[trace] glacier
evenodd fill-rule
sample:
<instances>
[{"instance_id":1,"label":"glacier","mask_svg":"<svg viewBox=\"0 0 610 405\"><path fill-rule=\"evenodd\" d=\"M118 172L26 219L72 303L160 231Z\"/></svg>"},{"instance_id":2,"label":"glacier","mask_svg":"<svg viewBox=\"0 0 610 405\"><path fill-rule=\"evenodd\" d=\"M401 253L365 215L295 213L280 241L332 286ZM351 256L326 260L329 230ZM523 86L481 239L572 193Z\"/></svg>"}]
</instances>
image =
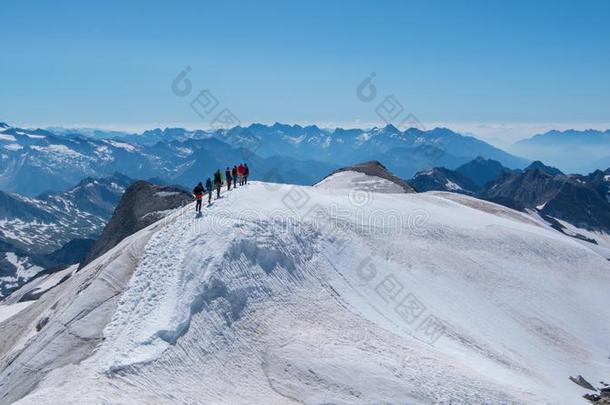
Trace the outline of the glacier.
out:
<instances>
[{"instance_id":1,"label":"glacier","mask_svg":"<svg viewBox=\"0 0 610 405\"><path fill-rule=\"evenodd\" d=\"M595 382L607 378L610 370L610 263L598 252L541 224L526 214L463 195L440 192L402 193L385 181L343 171L312 187L255 182L222 195L196 217L192 206L170 212L167 216L133 235L0 323L0 403L34 404L121 403L219 403L454 404L575 403L583 391L567 377L582 372Z\"/></svg>"}]
</instances>

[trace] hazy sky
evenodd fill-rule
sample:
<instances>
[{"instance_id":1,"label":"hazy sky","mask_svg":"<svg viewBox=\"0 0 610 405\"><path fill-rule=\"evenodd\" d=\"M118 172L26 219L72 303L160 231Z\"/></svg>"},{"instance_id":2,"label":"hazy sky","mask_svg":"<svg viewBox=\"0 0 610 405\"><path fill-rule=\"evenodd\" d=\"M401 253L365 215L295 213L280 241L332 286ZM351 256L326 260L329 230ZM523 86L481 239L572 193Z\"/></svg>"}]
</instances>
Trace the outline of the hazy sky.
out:
<instances>
[{"instance_id":1,"label":"hazy sky","mask_svg":"<svg viewBox=\"0 0 610 405\"><path fill-rule=\"evenodd\" d=\"M77 125L136 129L160 125L208 126L212 116L199 117L189 104L205 88L218 102L217 112L228 107L242 123L261 122L313 123L350 126L381 124L375 108L387 96L392 96L423 123L486 128L512 128L509 135L491 132L484 137L517 137L535 127L604 126L610 119L610 1L299 1L263 1L233 2L207 1L163 2L110 1L96 2L23 0L2 2L0 16L0 120L22 126ZM172 80L188 66L192 91L182 98L172 92ZM366 103L355 95L358 85L373 71L376 99Z\"/></svg>"}]
</instances>

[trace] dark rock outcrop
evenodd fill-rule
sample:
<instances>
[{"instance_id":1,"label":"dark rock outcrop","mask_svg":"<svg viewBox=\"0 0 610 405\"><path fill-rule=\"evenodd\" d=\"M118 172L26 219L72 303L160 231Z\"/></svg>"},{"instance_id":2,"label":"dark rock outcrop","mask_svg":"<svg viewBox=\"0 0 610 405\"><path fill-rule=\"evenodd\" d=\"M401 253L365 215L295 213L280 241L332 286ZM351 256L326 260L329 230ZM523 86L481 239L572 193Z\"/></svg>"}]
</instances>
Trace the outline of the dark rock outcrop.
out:
<instances>
[{"instance_id":1,"label":"dark rock outcrop","mask_svg":"<svg viewBox=\"0 0 610 405\"><path fill-rule=\"evenodd\" d=\"M599 405L610 405L610 386L602 381L599 383L603 386L597 389L583 377L580 374L576 377L569 376L569 379L576 384L588 390L596 392L594 394L588 393L583 395L583 398L587 400L592 403Z\"/></svg>"},{"instance_id":2,"label":"dark rock outcrop","mask_svg":"<svg viewBox=\"0 0 610 405\"><path fill-rule=\"evenodd\" d=\"M521 173L513 173L505 175L492 186L480 194L482 198L519 210L531 209L536 210L544 217L549 217L563 220L580 228L591 230L610 232L610 203L606 195L601 194L605 189L587 180L582 176L568 176L561 174L554 174L543 168L528 169Z\"/></svg>"},{"instance_id":3,"label":"dark rock outcrop","mask_svg":"<svg viewBox=\"0 0 610 405\"><path fill-rule=\"evenodd\" d=\"M570 376L569 379L576 384L586 389L593 391L597 391L593 385L588 382L585 378L580 375L576 376L577 377Z\"/></svg>"},{"instance_id":4,"label":"dark rock outcrop","mask_svg":"<svg viewBox=\"0 0 610 405\"><path fill-rule=\"evenodd\" d=\"M536 168L527 170L522 173L507 173L500 178L489 188L480 194L482 198L519 210L523 210L526 208L535 208L544 204L553 198L563 185L569 179L565 176L556 177L541 169Z\"/></svg>"},{"instance_id":5,"label":"dark rock outcrop","mask_svg":"<svg viewBox=\"0 0 610 405\"><path fill-rule=\"evenodd\" d=\"M597 190L600 195L610 201L610 167L604 171L600 170L597 170L585 176L573 175L573 178L590 184Z\"/></svg>"},{"instance_id":6,"label":"dark rock outcrop","mask_svg":"<svg viewBox=\"0 0 610 405\"><path fill-rule=\"evenodd\" d=\"M548 166L543 163L542 162L537 160L532 163L524 170L528 171L527 170L539 169L544 172L552 176L563 175L564 173L560 170L554 167Z\"/></svg>"},{"instance_id":7,"label":"dark rock outcrop","mask_svg":"<svg viewBox=\"0 0 610 405\"><path fill-rule=\"evenodd\" d=\"M429 191L447 191L468 194L521 211L530 210L537 212L556 229L572 236L595 243L592 239L572 232L565 232L565 226L559 221L565 221L579 228L610 233L610 168L604 171L598 170L588 175L566 175L556 168L548 166L539 161L534 162L524 170L511 170L494 161L478 158L456 170L436 168L419 173L409 181L418 192Z\"/></svg>"},{"instance_id":8,"label":"dark rock outcrop","mask_svg":"<svg viewBox=\"0 0 610 405\"><path fill-rule=\"evenodd\" d=\"M154 185L145 181L136 181L126 190L118 204L110 220L104 229L101 236L94 244L86 259L80 264L81 268L117 245L121 240L155 222L165 215L164 211L177 208L185 205L193 200L192 195L181 188L174 186L164 186Z\"/></svg>"}]
</instances>

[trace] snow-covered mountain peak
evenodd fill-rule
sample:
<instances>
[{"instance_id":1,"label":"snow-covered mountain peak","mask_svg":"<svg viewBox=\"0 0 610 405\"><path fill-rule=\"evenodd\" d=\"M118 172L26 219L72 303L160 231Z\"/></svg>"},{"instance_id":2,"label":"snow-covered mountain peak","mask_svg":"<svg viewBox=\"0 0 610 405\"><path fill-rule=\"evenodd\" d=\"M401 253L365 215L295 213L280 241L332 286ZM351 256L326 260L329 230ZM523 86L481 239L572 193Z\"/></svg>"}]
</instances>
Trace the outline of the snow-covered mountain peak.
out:
<instances>
[{"instance_id":1,"label":"snow-covered mountain peak","mask_svg":"<svg viewBox=\"0 0 610 405\"><path fill-rule=\"evenodd\" d=\"M414 192L413 188L406 182L392 174L384 165L377 161L369 161L347 167L337 170L315 185L315 187L327 189L329 190L334 189L370 192L401 193L409 193Z\"/></svg>"},{"instance_id":2,"label":"snow-covered mountain peak","mask_svg":"<svg viewBox=\"0 0 610 405\"><path fill-rule=\"evenodd\" d=\"M606 377L607 338L610 334L610 262L572 239L540 225L526 214L468 197L449 193L373 193L363 205L353 200L350 191L256 182L222 195L196 219L192 206L175 212L130 236L0 326L9 338L0 341L0 397L5 403L20 399L20 404L101 402L148 403L415 403L573 403L582 391L566 377L582 371L596 381Z\"/></svg>"}]
</instances>

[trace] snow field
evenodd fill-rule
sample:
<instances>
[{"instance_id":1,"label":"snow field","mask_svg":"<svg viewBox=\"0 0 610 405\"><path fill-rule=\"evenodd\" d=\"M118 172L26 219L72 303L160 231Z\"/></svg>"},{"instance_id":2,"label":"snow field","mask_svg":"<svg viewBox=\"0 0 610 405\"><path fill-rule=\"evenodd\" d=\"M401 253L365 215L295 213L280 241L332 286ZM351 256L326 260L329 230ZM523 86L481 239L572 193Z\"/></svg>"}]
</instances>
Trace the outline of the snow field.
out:
<instances>
[{"instance_id":1,"label":"snow field","mask_svg":"<svg viewBox=\"0 0 610 405\"><path fill-rule=\"evenodd\" d=\"M148 403L424 403L575 403L582 391L566 377L580 373L599 379L607 377L610 328L610 265L602 256L573 240L540 225L524 214L464 196L435 193L412 194L372 193L364 203L353 199L352 177L338 176L321 188L256 183L224 194L195 219L194 210L177 212L148 229L149 240L134 234L131 239L145 242L140 257L110 273L127 281L102 322L90 323L91 333L99 327L103 338L83 360L75 364L62 363L47 374L33 391L18 403L73 403L110 401ZM87 274L101 265L131 246L125 242L81 271ZM80 335L86 335L88 322L80 323ZM376 220L385 216L397 219L395 223ZM93 294L89 286L78 295Z\"/></svg>"}]
</instances>

